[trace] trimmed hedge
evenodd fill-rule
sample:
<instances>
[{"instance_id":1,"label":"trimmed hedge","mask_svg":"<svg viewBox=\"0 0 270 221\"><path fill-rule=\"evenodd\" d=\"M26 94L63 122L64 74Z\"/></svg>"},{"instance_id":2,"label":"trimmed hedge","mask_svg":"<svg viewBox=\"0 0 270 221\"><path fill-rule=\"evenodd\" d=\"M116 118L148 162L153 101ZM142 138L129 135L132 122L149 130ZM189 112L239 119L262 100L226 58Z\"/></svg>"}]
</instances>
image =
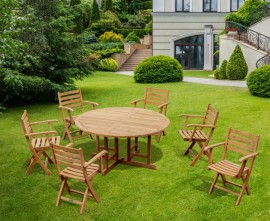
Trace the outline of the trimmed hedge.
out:
<instances>
[{"instance_id":1,"label":"trimmed hedge","mask_svg":"<svg viewBox=\"0 0 270 221\"><path fill-rule=\"evenodd\" d=\"M140 38L134 33L136 32L130 32L132 33L128 33L130 34L126 37L125 42L130 43L136 43L140 44L141 42L140 43Z\"/></svg>"},{"instance_id":2,"label":"trimmed hedge","mask_svg":"<svg viewBox=\"0 0 270 221\"><path fill-rule=\"evenodd\" d=\"M105 58L107 59L102 59L99 64L99 68L104 71L110 71L114 72L118 69L118 65L116 61L114 59L110 58Z\"/></svg>"},{"instance_id":3,"label":"trimmed hedge","mask_svg":"<svg viewBox=\"0 0 270 221\"><path fill-rule=\"evenodd\" d=\"M140 83L156 83L177 82L182 81L183 77L183 71L182 67L179 62L175 59L168 56L160 55L156 56L153 56L146 59L139 64L136 68L134 72L134 76L135 82Z\"/></svg>"},{"instance_id":4,"label":"trimmed hedge","mask_svg":"<svg viewBox=\"0 0 270 221\"><path fill-rule=\"evenodd\" d=\"M237 45L234 50L228 62L226 69L226 75L228 79L233 80L241 80L245 78L248 72L248 67L241 49L239 45Z\"/></svg>"},{"instance_id":5,"label":"trimmed hedge","mask_svg":"<svg viewBox=\"0 0 270 221\"><path fill-rule=\"evenodd\" d=\"M247 85L251 93L256 96L263 97L270 97L270 65L265 65L255 70L248 75L247 80Z\"/></svg>"},{"instance_id":6,"label":"trimmed hedge","mask_svg":"<svg viewBox=\"0 0 270 221\"><path fill-rule=\"evenodd\" d=\"M98 39L100 43L101 42L122 42L122 40L121 36L117 34L112 31L108 32L103 33L105 34L100 35Z\"/></svg>"},{"instance_id":7,"label":"trimmed hedge","mask_svg":"<svg viewBox=\"0 0 270 221\"><path fill-rule=\"evenodd\" d=\"M223 61L220 68L216 69L214 73L215 78L218 79L227 79L226 73L226 69L228 61L227 60L223 60Z\"/></svg>"},{"instance_id":8,"label":"trimmed hedge","mask_svg":"<svg viewBox=\"0 0 270 221\"><path fill-rule=\"evenodd\" d=\"M143 38L143 36L148 34L148 31L144 29L118 29L117 31L118 33L123 35L125 39L125 37L127 37L130 32L134 32L139 38Z\"/></svg>"}]
</instances>

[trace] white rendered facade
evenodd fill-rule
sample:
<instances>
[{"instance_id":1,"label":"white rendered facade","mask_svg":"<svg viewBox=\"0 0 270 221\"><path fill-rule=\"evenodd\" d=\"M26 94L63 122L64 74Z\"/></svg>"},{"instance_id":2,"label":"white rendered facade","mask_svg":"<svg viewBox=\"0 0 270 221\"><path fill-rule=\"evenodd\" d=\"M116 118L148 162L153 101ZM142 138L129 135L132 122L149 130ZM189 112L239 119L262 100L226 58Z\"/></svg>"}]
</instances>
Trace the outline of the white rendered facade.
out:
<instances>
[{"instance_id":1,"label":"white rendered facade","mask_svg":"<svg viewBox=\"0 0 270 221\"><path fill-rule=\"evenodd\" d=\"M153 55L157 55L162 54L177 58L185 69L196 69L213 70L217 64L214 60L214 51L218 49L218 47L215 43L218 34L223 30L225 25L224 19L228 12L234 11L237 7L241 6L244 0L153 0Z\"/></svg>"}]
</instances>

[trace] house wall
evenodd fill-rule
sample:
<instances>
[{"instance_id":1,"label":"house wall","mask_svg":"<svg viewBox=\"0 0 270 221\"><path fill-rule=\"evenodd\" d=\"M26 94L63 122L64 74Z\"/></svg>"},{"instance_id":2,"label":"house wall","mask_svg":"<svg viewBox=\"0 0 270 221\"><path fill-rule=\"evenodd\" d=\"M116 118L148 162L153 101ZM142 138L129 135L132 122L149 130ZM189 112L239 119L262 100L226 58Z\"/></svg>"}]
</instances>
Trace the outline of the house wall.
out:
<instances>
[{"instance_id":1,"label":"house wall","mask_svg":"<svg viewBox=\"0 0 270 221\"><path fill-rule=\"evenodd\" d=\"M251 26L250 25L250 29L264 35L269 37L270 39L270 30L269 26L270 22L270 17L269 17L267 18L266 18L259 22Z\"/></svg>"},{"instance_id":2,"label":"house wall","mask_svg":"<svg viewBox=\"0 0 270 221\"><path fill-rule=\"evenodd\" d=\"M221 64L224 59L229 60L230 57L237 44L241 47L243 53L246 61L248 65L248 73L249 73L256 69L256 63L259 59L267 54L267 53L262 51L258 51L256 48L242 42L236 40L227 36L228 35L222 35L224 36L220 36L220 62Z\"/></svg>"}]
</instances>

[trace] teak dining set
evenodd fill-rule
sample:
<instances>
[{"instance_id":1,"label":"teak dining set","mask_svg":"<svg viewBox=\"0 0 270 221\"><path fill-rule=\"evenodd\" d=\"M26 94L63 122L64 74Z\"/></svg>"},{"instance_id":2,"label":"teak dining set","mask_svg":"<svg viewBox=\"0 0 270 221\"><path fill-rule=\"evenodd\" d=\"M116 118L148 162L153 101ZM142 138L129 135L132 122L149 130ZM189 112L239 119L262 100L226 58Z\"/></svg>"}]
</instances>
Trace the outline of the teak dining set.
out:
<instances>
[{"instance_id":1,"label":"teak dining set","mask_svg":"<svg viewBox=\"0 0 270 221\"><path fill-rule=\"evenodd\" d=\"M58 120L49 120L37 122L30 122L26 109L21 118L22 127L29 147L32 154L26 174L30 174L35 164L38 163L47 174L51 176L52 172L47 167L48 163L54 163L59 176L62 182L59 192L56 205L59 206L61 201L65 201L72 202L81 206L80 213L84 212L88 196L92 195L96 202L100 201L92 185L93 178L99 173L105 175L119 163L130 165L156 169L155 165L151 163L151 142L152 136L156 137L158 142L166 133L166 128L169 126L170 122L166 115L168 105L169 91L167 90L151 88L145 88L145 93L144 98L133 101L132 103L134 107L117 107L97 109L98 103L82 100L82 94L80 89L62 93L58 93L59 105L64 125L63 139L69 138L70 143L65 146L60 145L61 138L52 128L52 124ZM229 128L224 142L211 145L209 143L214 133L218 119L220 113L210 104L209 104L204 115L179 114L179 118L184 118L184 124L182 129L178 131L183 140L190 143L184 155L190 154L193 158L191 165L193 167L204 154L208 157L208 169L217 172L209 191L209 195L216 188L238 196L236 205L239 205L244 192L250 194L248 183L254 162L255 158L258 154L257 150L259 141L259 137L249 133ZM77 149L72 147L75 139L82 136L88 136L96 141L96 152L92 154L93 157L86 163L83 152L81 148ZM84 182L86 185L85 193L71 188L67 182L69 179L75 179ZM127 139L127 144L126 157L119 157L119 138ZM213 162L213 149L223 145L223 153L220 162ZM84 195L82 201L76 200L63 196L64 189L70 194L75 193ZM34 132L33 126L40 124L48 124L49 130L42 132ZM228 152L235 154L240 154L241 156L238 163L227 160ZM138 140L141 137L146 137L147 143L146 152L141 150ZM240 193L235 192L227 188L227 183L241 188ZM147 110L148 105L153 105L157 107L159 111ZM80 108L81 114L73 116L74 108ZM85 104L91 105L93 110L85 112ZM200 149L197 154L194 153L193 148L197 143ZM240 179L244 183L241 185L231 181L233 179ZM216 185L219 177L221 178L223 186ZM192 119L198 119L201 123L192 124ZM109 146L109 139L113 139L113 143L112 147ZM52 151L53 158L49 156L47 151ZM138 102L142 102L142 108L138 108ZM145 162L135 160L138 158L143 158ZM72 130L71 125L76 126L77 130ZM45 164L41 159L42 154L45 158Z\"/></svg>"}]
</instances>

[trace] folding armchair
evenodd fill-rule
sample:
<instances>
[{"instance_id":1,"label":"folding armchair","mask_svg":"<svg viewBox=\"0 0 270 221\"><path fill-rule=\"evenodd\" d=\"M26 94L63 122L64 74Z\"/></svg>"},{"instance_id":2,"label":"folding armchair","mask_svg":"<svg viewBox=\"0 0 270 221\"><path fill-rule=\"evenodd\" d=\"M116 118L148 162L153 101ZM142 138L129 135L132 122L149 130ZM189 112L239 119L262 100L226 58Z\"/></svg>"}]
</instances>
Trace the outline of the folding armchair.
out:
<instances>
[{"instance_id":1,"label":"folding armchair","mask_svg":"<svg viewBox=\"0 0 270 221\"><path fill-rule=\"evenodd\" d=\"M76 149L69 147L65 147L53 144L51 144L55 161L56 169L62 182L57 199L56 206L59 206L62 200L76 204L81 205L80 214L84 213L86 203L89 196L91 195L95 200L98 203L100 200L95 191L92 185L92 180L97 174L99 172L103 173L102 164L101 160L103 156L107 154L107 151L102 151L94 156L92 159L85 163L82 148ZM67 182L68 179L73 179L84 182L86 184L86 188L85 193L71 188ZM71 196L74 192L75 193L83 195L83 200L81 201L73 199L63 196L64 190L65 188ZM99 160L99 164L94 164L94 163Z\"/></svg>"},{"instance_id":2,"label":"folding armchair","mask_svg":"<svg viewBox=\"0 0 270 221\"><path fill-rule=\"evenodd\" d=\"M51 123L55 122L59 122L56 120L49 120L37 122L30 122L27 111L25 109L24 112L21 118L21 122L25 137L27 141L29 147L32 154L27 171L26 170L26 175L30 174L36 162L37 163L38 163L46 173L46 174L50 175L52 174L50 170L49 170L47 166L48 162L53 163L53 162L46 152L48 150L50 150L50 146L49 142L51 142L55 144L59 144L60 142L60 136L56 136L57 132L53 130L52 131ZM38 132L34 132L32 128L33 125L39 125L41 124L48 124L49 128L49 130L48 131ZM43 155L45 158L45 163L43 163L40 157Z\"/></svg>"},{"instance_id":3,"label":"folding armchair","mask_svg":"<svg viewBox=\"0 0 270 221\"><path fill-rule=\"evenodd\" d=\"M59 103L59 107L61 111L62 116L65 129L63 136L63 139L65 139L67 135L71 143L73 143L73 138L75 138L83 136L82 131L80 130L76 130L70 131L70 127L75 124L75 122L76 116L73 116L72 113L74 110L74 108L79 108L80 112L82 113L85 111L84 104L89 104L91 105L93 110L99 105L95 102L85 101L82 98L81 90L79 89L75 90L61 93L59 91L58 95ZM76 136L76 135L72 137L72 134L76 134L74 133L78 133L80 134ZM89 136L92 138L91 134Z\"/></svg>"},{"instance_id":4,"label":"folding armchair","mask_svg":"<svg viewBox=\"0 0 270 221\"><path fill-rule=\"evenodd\" d=\"M248 195L250 195L250 191L248 183L253 166L255 158L258 154L257 150L259 141L259 137L248 133L230 128L228 131L226 141L222 143L215 144L204 148L205 151L209 151L209 164L208 169L216 172L217 173L211 186L209 193L210 194L212 193L214 188L222 190L232 194L238 196L236 203L236 205L239 205L242 198L244 192L246 191ZM224 150L222 156L221 162L213 163L212 156L213 149L219 146L224 146ZM242 156L239 160L238 164L234 162L227 160L230 151L234 155L238 154ZM241 188L240 193L235 192L226 188L226 184L231 184ZM227 180L226 175L232 179L242 179L243 185ZM223 187L216 184L218 180L219 176L221 176L223 183Z\"/></svg>"},{"instance_id":5,"label":"folding armchair","mask_svg":"<svg viewBox=\"0 0 270 221\"><path fill-rule=\"evenodd\" d=\"M143 108L145 109L150 105L155 106L158 108L159 112L160 113L166 116L167 108L168 104L169 104L168 100L169 96L169 90L150 88L145 88L145 93L144 98L135 100L130 103L134 105L135 108L139 102L142 102ZM157 138L158 142L160 141L161 133L159 134L157 134ZM165 131L164 131L162 133L165 137Z\"/></svg>"},{"instance_id":6,"label":"folding armchair","mask_svg":"<svg viewBox=\"0 0 270 221\"><path fill-rule=\"evenodd\" d=\"M198 115L192 115L182 114L178 116L181 117L185 117L185 120L183 129L178 131L180 136L182 137L184 141L190 142L190 144L186 151L185 150L184 155L188 155L190 153L193 157L194 158L190 166L194 166L195 164L203 154L203 152L206 156L208 154L205 150L204 152L204 147L207 146L210 141L216 126L217 121L219 113L210 103L207 108L206 113L204 116ZM190 118L195 118L202 119L202 123L200 124L188 124ZM200 147L200 150L196 156L192 150L193 147L197 142ZM192 128L190 130L186 129L188 128Z\"/></svg>"}]
</instances>

